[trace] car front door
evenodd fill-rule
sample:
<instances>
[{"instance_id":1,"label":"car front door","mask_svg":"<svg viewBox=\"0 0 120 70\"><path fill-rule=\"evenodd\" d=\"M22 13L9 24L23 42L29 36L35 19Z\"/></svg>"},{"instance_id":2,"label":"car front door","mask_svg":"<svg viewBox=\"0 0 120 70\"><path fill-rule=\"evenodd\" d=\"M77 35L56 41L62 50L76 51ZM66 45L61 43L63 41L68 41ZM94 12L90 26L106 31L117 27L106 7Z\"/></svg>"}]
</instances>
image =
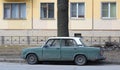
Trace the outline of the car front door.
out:
<instances>
[{"instance_id":1,"label":"car front door","mask_svg":"<svg viewBox=\"0 0 120 70\"><path fill-rule=\"evenodd\" d=\"M61 40L61 59L64 60L73 60L74 56L77 51L77 47L78 48L76 44L75 40L71 39L65 39Z\"/></svg>"},{"instance_id":2,"label":"car front door","mask_svg":"<svg viewBox=\"0 0 120 70\"><path fill-rule=\"evenodd\" d=\"M43 50L43 59L46 60L59 60L60 58L60 40L58 39L51 39L47 41L46 46L48 47L44 47Z\"/></svg>"}]
</instances>

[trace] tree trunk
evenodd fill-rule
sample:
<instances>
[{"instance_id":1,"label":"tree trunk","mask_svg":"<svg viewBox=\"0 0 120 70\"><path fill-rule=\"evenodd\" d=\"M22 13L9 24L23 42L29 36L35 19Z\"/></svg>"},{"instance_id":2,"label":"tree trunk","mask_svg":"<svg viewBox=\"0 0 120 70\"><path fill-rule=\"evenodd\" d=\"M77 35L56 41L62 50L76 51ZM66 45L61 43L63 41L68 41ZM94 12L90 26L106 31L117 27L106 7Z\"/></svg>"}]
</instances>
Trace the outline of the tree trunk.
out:
<instances>
[{"instance_id":1,"label":"tree trunk","mask_svg":"<svg viewBox=\"0 0 120 70\"><path fill-rule=\"evenodd\" d=\"M58 25L57 23L57 36L62 37L68 37L69 35L68 21L68 10L69 6L68 8L69 4L68 6L69 0L57 0L58 4L57 8L58 6L58 14L57 19L58 17L57 21Z\"/></svg>"}]
</instances>

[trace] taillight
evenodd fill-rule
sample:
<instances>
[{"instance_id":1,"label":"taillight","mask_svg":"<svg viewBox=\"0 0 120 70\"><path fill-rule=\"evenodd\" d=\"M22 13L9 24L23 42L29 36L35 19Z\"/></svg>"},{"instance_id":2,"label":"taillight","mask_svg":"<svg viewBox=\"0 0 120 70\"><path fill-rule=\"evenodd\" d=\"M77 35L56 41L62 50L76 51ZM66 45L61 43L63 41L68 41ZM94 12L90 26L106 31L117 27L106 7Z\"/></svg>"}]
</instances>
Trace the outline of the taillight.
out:
<instances>
[{"instance_id":1,"label":"taillight","mask_svg":"<svg viewBox=\"0 0 120 70\"><path fill-rule=\"evenodd\" d=\"M104 52L100 47L100 55L102 56Z\"/></svg>"}]
</instances>

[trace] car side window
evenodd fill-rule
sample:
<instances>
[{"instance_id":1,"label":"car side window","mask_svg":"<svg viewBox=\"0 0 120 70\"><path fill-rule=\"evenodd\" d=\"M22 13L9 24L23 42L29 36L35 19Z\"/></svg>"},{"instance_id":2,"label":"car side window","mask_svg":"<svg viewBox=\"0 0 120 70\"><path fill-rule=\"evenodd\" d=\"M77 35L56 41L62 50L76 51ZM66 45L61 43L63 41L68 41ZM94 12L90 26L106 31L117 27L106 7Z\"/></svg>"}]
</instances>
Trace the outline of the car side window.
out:
<instances>
[{"instance_id":1,"label":"car side window","mask_svg":"<svg viewBox=\"0 0 120 70\"><path fill-rule=\"evenodd\" d=\"M60 40L54 40L52 44L52 46L60 46Z\"/></svg>"},{"instance_id":2,"label":"car side window","mask_svg":"<svg viewBox=\"0 0 120 70\"><path fill-rule=\"evenodd\" d=\"M50 39L51 40L48 40L46 44L47 46L51 46L54 40Z\"/></svg>"},{"instance_id":3,"label":"car side window","mask_svg":"<svg viewBox=\"0 0 120 70\"><path fill-rule=\"evenodd\" d=\"M49 40L46 44L47 45L50 47L60 47L60 40L58 39L53 39Z\"/></svg>"},{"instance_id":4,"label":"car side window","mask_svg":"<svg viewBox=\"0 0 120 70\"><path fill-rule=\"evenodd\" d=\"M72 39L63 39L61 42L61 46L71 47L75 47L76 46L76 42Z\"/></svg>"}]
</instances>

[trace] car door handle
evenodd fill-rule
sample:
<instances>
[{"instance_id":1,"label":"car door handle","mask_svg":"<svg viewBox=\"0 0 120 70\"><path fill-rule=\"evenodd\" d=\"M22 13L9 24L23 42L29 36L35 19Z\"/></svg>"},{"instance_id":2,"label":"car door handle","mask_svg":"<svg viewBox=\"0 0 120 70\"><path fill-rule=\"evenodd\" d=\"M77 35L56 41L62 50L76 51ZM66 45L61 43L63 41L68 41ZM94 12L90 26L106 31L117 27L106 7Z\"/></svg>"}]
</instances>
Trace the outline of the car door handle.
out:
<instances>
[{"instance_id":1,"label":"car door handle","mask_svg":"<svg viewBox=\"0 0 120 70\"><path fill-rule=\"evenodd\" d=\"M74 50L77 50L77 48L74 48Z\"/></svg>"},{"instance_id":2,"label":"car door handle","mask_svg":"<svg viewBox=\"0 0 120 70\"><path fill-rule=\"evenodd\" d=\"M61 48L57 48L55 49L59 49Z\"/></svg>"}]
</instances>

